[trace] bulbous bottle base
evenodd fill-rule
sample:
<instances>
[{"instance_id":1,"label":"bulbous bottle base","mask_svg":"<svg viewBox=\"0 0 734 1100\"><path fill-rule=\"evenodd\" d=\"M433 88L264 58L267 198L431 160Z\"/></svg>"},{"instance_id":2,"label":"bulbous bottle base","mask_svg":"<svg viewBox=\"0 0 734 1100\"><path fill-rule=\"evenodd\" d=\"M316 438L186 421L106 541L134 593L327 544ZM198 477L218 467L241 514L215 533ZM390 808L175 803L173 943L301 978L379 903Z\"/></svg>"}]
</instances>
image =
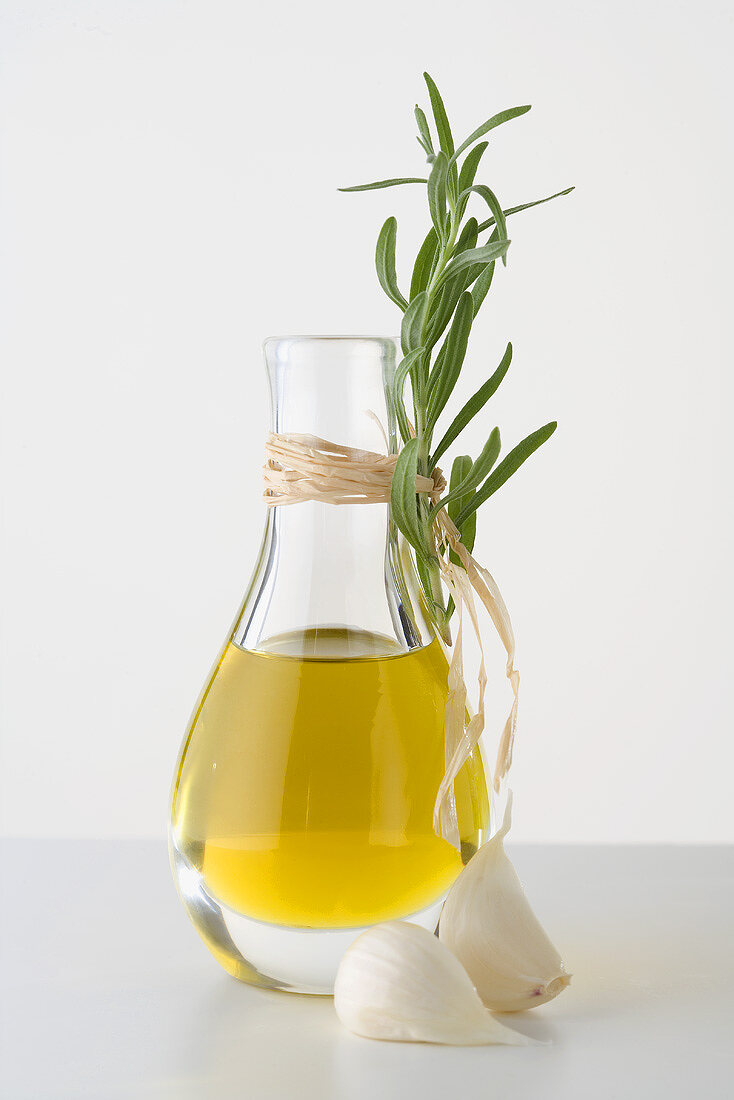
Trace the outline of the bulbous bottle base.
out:
<instances>
[{"instance_id":1,"label":"bulbous bottle base","mask_svg":"<svg viewBox=\"0 0 734 1100\"><path fill-rule=\"evenodd\" d=\"M481 752L476 748L453 782L460 850L434 831L433 808L447 763L445 728L449 663L425 613L420 587L386 504L332 503L306 499L292 507L271 507L253 578L235 622L196 705L178 758L171 799L171 858L180 896L204 943L226 971L251 985L310 993L330 993L342 953L364 929L386 920L407 919L434 930L443 897L483 838L490 812ZM396 420L391 398L396 346L387 339L286 338L266 344L274 433L305 433L371 452L396 452Z\"/></svg>"},{"instance_id":2,"label":"bulbous bottle base","mask_svg":"<svg viewBox=\"0 0 734 1100\"><path fill-rule=\"evenodd\" d=\"M169 848L174 878L182 901L191 921L211 953L225 970L236 979L261 988L312 995L332 995L339 963L345 951L369 925L339 929L309 928L291 928L253 919L238 912L210 895L203 876L180 849L171 830L169 837ZM419 912L402 917L433 932L436 928L446 892L441 897Z\"/></svg>"}]
</instances>

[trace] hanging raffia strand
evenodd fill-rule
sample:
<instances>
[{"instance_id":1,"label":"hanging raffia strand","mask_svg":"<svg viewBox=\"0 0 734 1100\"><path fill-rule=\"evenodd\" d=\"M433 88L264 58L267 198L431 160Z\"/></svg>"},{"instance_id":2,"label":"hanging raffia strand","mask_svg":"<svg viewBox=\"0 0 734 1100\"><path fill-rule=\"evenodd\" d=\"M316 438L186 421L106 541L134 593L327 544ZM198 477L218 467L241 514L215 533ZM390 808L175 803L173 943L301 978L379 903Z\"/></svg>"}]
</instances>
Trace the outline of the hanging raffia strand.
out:
<instances>
[{"instance_id":1,"label":"hanging raffia strand","mask_svg":"<svg viewBox=\"0 0 734 1100\"><path fill-rule=\"evenodd\" d=\"M443 508L438 512L435 525L436 549L442 579L455 604L458 625L449 660L448 693L445 711L445 773L438 790L434 810L434 830L459 849L460 842L453 783L484 732L486 675L485 658L477 601L486 609L507 653L506 674L513 692L513 703L499 742L493 780L497 792L511 765L517 718L519 674L514 666L515 644L509 613L495 581L461 542L459 532ZM388 455L342 446L312 435L270 433L265 443L264 488L263 500L269 508L307 501L319 501L334 504L389 503L397 455ZM469 714L463 664L464 616L468 617L480 649L477 712ZM439 500L447 484L438 468L430 478L417 476L415 492L427 494L434 503ZM451 560L452 550L461 564Z\"/></svg>"}]
</instances>

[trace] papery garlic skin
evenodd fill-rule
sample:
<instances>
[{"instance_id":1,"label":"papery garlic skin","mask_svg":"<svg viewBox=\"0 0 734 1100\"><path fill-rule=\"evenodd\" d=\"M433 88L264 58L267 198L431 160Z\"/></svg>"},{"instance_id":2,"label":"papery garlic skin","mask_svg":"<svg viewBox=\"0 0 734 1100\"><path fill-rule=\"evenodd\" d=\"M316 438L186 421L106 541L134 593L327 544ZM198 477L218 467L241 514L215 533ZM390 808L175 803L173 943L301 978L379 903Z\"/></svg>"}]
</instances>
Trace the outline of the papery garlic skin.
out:
<instances>
[{"instance_id":1,"label":"papery garlic skin","mask_svg":"<svg viewBox=\"0 0 734 1100\"><path fill-rule=\"evenodd\" d=\"M512 797L510 792L502 828L478 850L452 886L442 911L439 930L440 939L460 961L487 1007L498 1012L522 1011L550 1001L569 984L571 977L565 970L560 956L533 913L517 874L504 849L504 839L510 829Z\"/></svg>"},{"instance_id":2,"label":"papery garlic skin","mask_svg":"<svg viewBox=\"0 0 734 1100\"><path fill-rule=\"evenodd\" d=\"M347 949L340 964L335 983L334 1002L337 1015L344 1026L358 1035L376 1039L462 1045L507 1044L524 1046L530 1040L496 1021L484 1006L461 964L441 942L425 928L403 921L389 921L368 929Z\"/></svg>"}]
</instances>

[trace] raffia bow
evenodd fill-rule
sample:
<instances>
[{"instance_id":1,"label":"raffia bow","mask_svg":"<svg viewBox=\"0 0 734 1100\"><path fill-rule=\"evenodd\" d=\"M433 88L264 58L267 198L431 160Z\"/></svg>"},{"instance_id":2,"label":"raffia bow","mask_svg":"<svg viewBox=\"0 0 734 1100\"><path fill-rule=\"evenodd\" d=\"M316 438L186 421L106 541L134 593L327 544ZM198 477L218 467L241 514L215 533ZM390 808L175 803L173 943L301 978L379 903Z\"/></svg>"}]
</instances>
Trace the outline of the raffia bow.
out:
<instances>
[{"instance_id":1,"label":"raffia bow","mask_svg":"<svg viewBox=\"0 0 734 1100\"><path fill-rule=\"evenodd\" d=\"M433 820L435 832L459 849L460 841L453 783L475 748L484 730L486 677L485 658L477 601L486 609L507 653L506 674L513 692L513 702L499 742L493 778L495 792L510 768L517 722L519 674L514 666L515 642L509 614L496 582L461 542L459 531L442 508L435 522L436 550L441 576L454 602L458 619L456 636L449 655L448 692L445 710L445 772L436 797ZM269 508L307 501L320 501L334 504L389 503L393 475L398 456L345 447L312 435L270 433L266 441L263 500ZM463 665L464 616L468 617L480 649L477 710L470 715ZM428 494L433 502L439 500L447 484L438 468L430 478L417 476L415 492ZM461 564L451 560L452 550Z\"/></svg>"}]
</instances>

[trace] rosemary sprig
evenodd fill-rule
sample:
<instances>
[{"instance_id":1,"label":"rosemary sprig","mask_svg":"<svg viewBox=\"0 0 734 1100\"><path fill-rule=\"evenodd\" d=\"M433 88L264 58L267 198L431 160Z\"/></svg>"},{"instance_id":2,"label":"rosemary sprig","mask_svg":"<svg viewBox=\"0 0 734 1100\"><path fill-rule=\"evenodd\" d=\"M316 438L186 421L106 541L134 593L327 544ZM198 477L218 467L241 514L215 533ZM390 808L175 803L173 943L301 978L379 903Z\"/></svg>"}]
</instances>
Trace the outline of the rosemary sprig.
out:
<instances>
[{"instance_id":1,"label":"rosemary sprig","mask_svg":"<svg viewBox=\"0 0 734 1100\"><path fill-rule=\"evenodd\" d=\"M424 72L437 141L421 106L415 106L418 140L430 166L429 176L393 178L339 189L343 191L364 191L411 184L425 185L431 224L413 265L408 297L399 288L396 266L397 220L389 216L378 235L375 260L380 286L402 312L401 339L403 357L395 374L392 393L402 443L392 484L391 508L395 523L415 553L416 566L430 612L445 637L452 608L445 606L440 577L434 522L443 507L459 529L463 544L471 551L476 533L476 512L556 430L555 420L528 435L498 463L501 449L499 428L494 427L476 461L464 454L453 460L448 494L434 505L415 491L416 475L430 476L440 459L494 394L509 369L513 351L510 343L497 369L455 415L434 446L434 437L462 372L472 325L492 284L497 259L506 265L509 246L507 219L513 215L572 192L573 186L536 201L503 208L491 187L474 181L489 142L483 139L497 127L530 111L528 104L501 111L482 123L456 148L443 100L433 79ZM472 196L480 200L489 216L481 222L466 213ZM409 379L412 409L406 408L405 388ZM481 244L479 237L489 230L488 238Z\"/></svg>"}]
</instances>

